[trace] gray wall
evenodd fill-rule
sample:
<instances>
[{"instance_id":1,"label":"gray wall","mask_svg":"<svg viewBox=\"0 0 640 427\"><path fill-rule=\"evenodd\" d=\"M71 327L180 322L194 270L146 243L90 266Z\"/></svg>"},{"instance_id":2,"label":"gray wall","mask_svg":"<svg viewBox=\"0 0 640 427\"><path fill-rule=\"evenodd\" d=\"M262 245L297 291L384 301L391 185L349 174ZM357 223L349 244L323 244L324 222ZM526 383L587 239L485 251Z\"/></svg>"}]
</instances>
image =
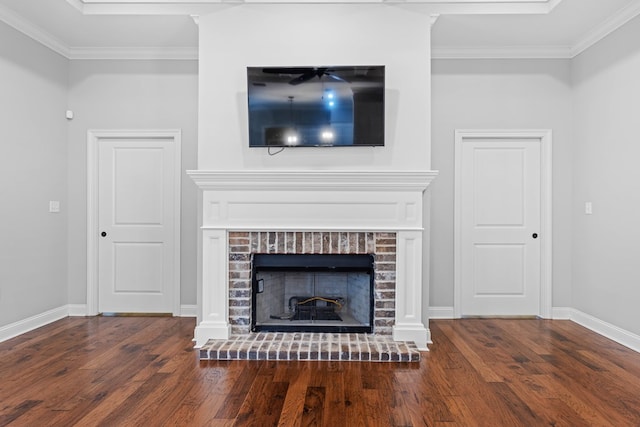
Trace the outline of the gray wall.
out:
<instances>
[{"instance_id":1,"label":"gray wall","mask_svg":"<svg viewBox=\"0 0 640 427\"><path fill-rule=\"evenodd\" d=\"M67 301L66 250L67 236L66 147L68 125L66 119L68 61L0 21L0 128L2 132L0 147L0 327L65 305ZM62 212L56 214L47 212L50 199L60 201Z\"/></svg>"},{"instance_id":2,"label":"gray wall","mask_svg":"<svg viewBox=\"0 0 640 427\"><path fill-rule=\"evenodd\" d=\"M637 306L640 299L640 194L640 139L637 127L640 120L640 18L636 18L592 48L575 58L573 62L574 105L575 111L574 188L572 208L573 229L573 305L576 309L636 334L640 334L640 311ZM593 215L584 215L584 204L587 200L593 202Z\"/></svg>"},{"instance_id":3,"label":"gray wall","mask_svg":"<svg viewBox=\"0 0 640 427\"><path fill-rule=\"evenodd\" d=\"M2 86L0 101L2 117L3 142L0 146L0 171L2 203L2 219L0 229L0 327L65 305L86 303L86 150L88 129L182 129L182 170L196 169L198 77L196 61L69 61L6 25L0 21L0 71ZM197 189L189 178L182 175L181 305L196 305L197 213ZM61 201L61 214L48 213L48 200ZM64 117L67 109L74 110L75 116L71 122Z\"/></svg>"},{"instance_id":4,"label":"gray wall","mask_svg":"<svg viewBox=\"0 0 640 427\"><path fill-rule=\"evenodd\" d=\"M454 274L453 258L454 208L454 130L459 129L553 129L553 220L553 307L567 307L571 306L571 257L572 131L571 64L569 60L433 60L432 68L432 168L440 172L431 187L431 256L430 307L452 307Z\"/></svg>"},{"instance_id":5,"label":"gray wall","mask_svg":"<svg viewBox=\"0 0 640 427\"><path fill-rule=\"evenodd\" d=\"M69 108L74 111L75 116L69 127L68 168L69 198L69 231L68 258L69 304L86 304L86 223L87 129L182 129L182 170L196 169L197 137L198 63L193 61L71 61L69 83ZM197 213L197 190L195 184L183 172L182 179L181 264L181 304L196 305Z\"/></svg>"},{"instance_id":6,"label":"gray wall","mask_svg":"<svg viewBox=\"0 0 640 427\"><path fill-rule=\"evenodd\" d=\"M640 272L633 267L638 263L640 227L636 219L640 204L640 169L636 164L640 149L634 129L640 107L640 22L637 18L573 60L433 60L432 65L432 168L441 172L431 189L431 288L429 306L450 308L453 304L453 130L460 128L549 128L553 129L554 228L553 306L572 307L640 335L640 315L635 303L640 299ZM0 109L4 139L0 145L0 172L2 204L0 227L0 327L69 303L83 305L86 301L86 129L135 128L183 128L183 169L196 169L198 85L196 61L69 61L0 22ZM196 304L196 189L187 177L183 176L182 247L182 304ZM48 200L61 200L62 213L48 214ZM585 201L593 201L594 215L584 216ZM69 123L63 116L67 107L75 111L75 119Z\"/></svg>"}]
</instances>

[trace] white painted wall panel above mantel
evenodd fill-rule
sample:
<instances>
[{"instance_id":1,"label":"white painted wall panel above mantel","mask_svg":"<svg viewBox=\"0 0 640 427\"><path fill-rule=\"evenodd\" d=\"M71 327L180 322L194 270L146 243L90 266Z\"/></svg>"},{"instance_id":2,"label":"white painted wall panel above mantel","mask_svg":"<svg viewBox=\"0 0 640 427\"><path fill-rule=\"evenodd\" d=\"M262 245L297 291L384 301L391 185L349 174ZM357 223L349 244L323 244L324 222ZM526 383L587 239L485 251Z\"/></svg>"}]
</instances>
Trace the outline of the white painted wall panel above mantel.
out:
<instances>
[{"instance_id":1,"label":"white painted wall panel above mantel","mask_svg":"<svg viewBox=\"0 0 640 427\"><path fill-rule=\"evenodd\" d=\"M231 8L227 2L227 8L200 18L198 170L224 171L303 170L308 171L376 171L430 170L430 15L386 4L234 4ZM316 66L320 64L341 65L367 65L376 64L385 66L385 147L352 146L348 147L290 147L276 155L269 155L268 148L249 147L248 127L247 66Z\"/></svg>"},{"instance_id":2,"label":"white painted wall panel above mantel","mask_svg":"<svg viewBox=\"0 0 640 427\"><path fill-rule=\"evenodd\" d=\"M436 171L342 172L330 171L251 171L245 172L187 171L189 175L203 192L203 229L262 229L267 221L271 229L294 230L422 230L422 194L436 175Z\"/></svg>"}]
</instances>

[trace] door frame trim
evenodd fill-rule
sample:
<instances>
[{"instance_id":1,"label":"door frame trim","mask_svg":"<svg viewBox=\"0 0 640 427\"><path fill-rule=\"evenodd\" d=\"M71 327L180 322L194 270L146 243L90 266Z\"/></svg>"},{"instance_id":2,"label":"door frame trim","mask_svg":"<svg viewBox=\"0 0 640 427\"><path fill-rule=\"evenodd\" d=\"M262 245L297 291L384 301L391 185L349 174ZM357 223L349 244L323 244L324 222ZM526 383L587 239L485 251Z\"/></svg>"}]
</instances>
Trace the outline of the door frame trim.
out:
<instances>
[{"instance_id":1,"label":"door frame trim","mask_svg":"<svg viewBox=\"0 0 640 427\"><path fill-rule=\"evenodd\" d=\"M174 317L180 315L180 275L181 197L181 129L149 130L125 129L101 130L89 129L87 133L87 277L86 314L90 316L99 314L98 307L98 241L99 226L98 217L98 145L101 140L134 139L166 139L171 141L175 144L174 171L175 175L174 218L174 276L172 280L172 308Z\"/></svg>"},{"instance_id":2,"label":"door frame trim","mask_svg":"<svg viewBox=\"0 0 640 427\"><path fill-rule=\"evenodd\" d=\"M540 275L540 308L539 317L547 319L552 318L552 133L551 129L535 130L526 129L518 130L503 129L477 130L456 129L455 134L455 144L454 225L454 318L461 318L461 262L462 258L461 235L461 213L462 149L462 144L467 141L487 139L528 139L539 140L541 145L540 170L541 188L541 223L540 234L545 238L541 238Z\"/></svg>"}]
</instances>

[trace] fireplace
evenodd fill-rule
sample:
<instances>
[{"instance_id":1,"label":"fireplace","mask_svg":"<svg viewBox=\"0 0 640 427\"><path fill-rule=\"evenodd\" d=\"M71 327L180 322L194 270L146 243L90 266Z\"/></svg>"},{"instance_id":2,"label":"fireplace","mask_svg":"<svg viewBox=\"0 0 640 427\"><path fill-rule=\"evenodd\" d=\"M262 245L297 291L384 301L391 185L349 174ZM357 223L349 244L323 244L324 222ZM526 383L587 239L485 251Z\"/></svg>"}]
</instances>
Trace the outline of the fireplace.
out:
<instances>
[{"instance_id":1,"label":"fireplace","mask_svg":"<svg viewBox=\"0 0 640 427\"><path fill-rule=\"evenodd\" d=\"M234 231L228 233L229 309L229 323L232 335L242 335L260 331L289 331L358 332L391 335L395 319L396 289L396 234L387 232L356 232L258 231ZM333 310L343 321L319 320L317 316L318 311L330 317ZM299 319L287 319L290 313L296 314L296 304Z\"/></svg>"},{"instance_id":2,"label":"fireplace","mask_svg":"<svg viewBox=\"0 0 640 427\"><path fill-rule=\"evenodd\" d=\"M396 341L414 341L418 348L426 350L429 339L428 322L425 309L428 305L428 275L422 272L428 261L423 255L426 233L423 211L423 193L437 173L433 171L200 171L187 171L202 191L201 260L199 278L201 285L198 290L198 323L194 333L197 348L203 346L208 340L250 335L254 326L251 313L253 287L267 286L267 276L261 285L252 283L251 254L355 254L374 255L373 319L361 321L363 328L370 321L373 334L391 336ZM321 297L348 306L350 297L321 290L280 297L282 306L268 312L268 316L284 315L290 303L300 303L317 318L321 299L304 302L309 297ZM322 280L320 272L314 272L316 281ZM392 238L393 246L386 244Z\"/></svg>"},{"instance_id":3,"label":"fireplace","mask_svg":"<svg viewBox=\"0 0 640 427\"><path fill-rule=\"evenodd\" d=\"M253 254L252 261L251 331L306 332L373 333L374 281L374 256L365 254Z\"/></svg>"}]
</instances>

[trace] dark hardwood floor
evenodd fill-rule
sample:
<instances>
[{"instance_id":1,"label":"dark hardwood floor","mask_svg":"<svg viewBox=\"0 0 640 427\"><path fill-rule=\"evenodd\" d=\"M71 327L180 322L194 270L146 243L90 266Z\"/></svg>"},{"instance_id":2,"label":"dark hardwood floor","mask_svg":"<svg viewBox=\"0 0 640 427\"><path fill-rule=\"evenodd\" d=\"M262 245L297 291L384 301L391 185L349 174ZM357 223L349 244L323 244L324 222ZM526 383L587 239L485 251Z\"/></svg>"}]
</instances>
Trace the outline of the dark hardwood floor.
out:
<instances>
[{"instance_id":1,"label":"dark hardwood floor","mask_svg":"<svg viewBox=\"0 0 640 427\"><path fill-rule=\"evenodd\" d=\"M640 355L568 321L524 320L483 320L431 321L433 344L420 363L351 362L199 361L192 347L193 319L169 318L96 317L92 318L67 318L0 344L0 425L23 426L249 426L528 426L640 426Z\"/></svg>"}]
</instances>

